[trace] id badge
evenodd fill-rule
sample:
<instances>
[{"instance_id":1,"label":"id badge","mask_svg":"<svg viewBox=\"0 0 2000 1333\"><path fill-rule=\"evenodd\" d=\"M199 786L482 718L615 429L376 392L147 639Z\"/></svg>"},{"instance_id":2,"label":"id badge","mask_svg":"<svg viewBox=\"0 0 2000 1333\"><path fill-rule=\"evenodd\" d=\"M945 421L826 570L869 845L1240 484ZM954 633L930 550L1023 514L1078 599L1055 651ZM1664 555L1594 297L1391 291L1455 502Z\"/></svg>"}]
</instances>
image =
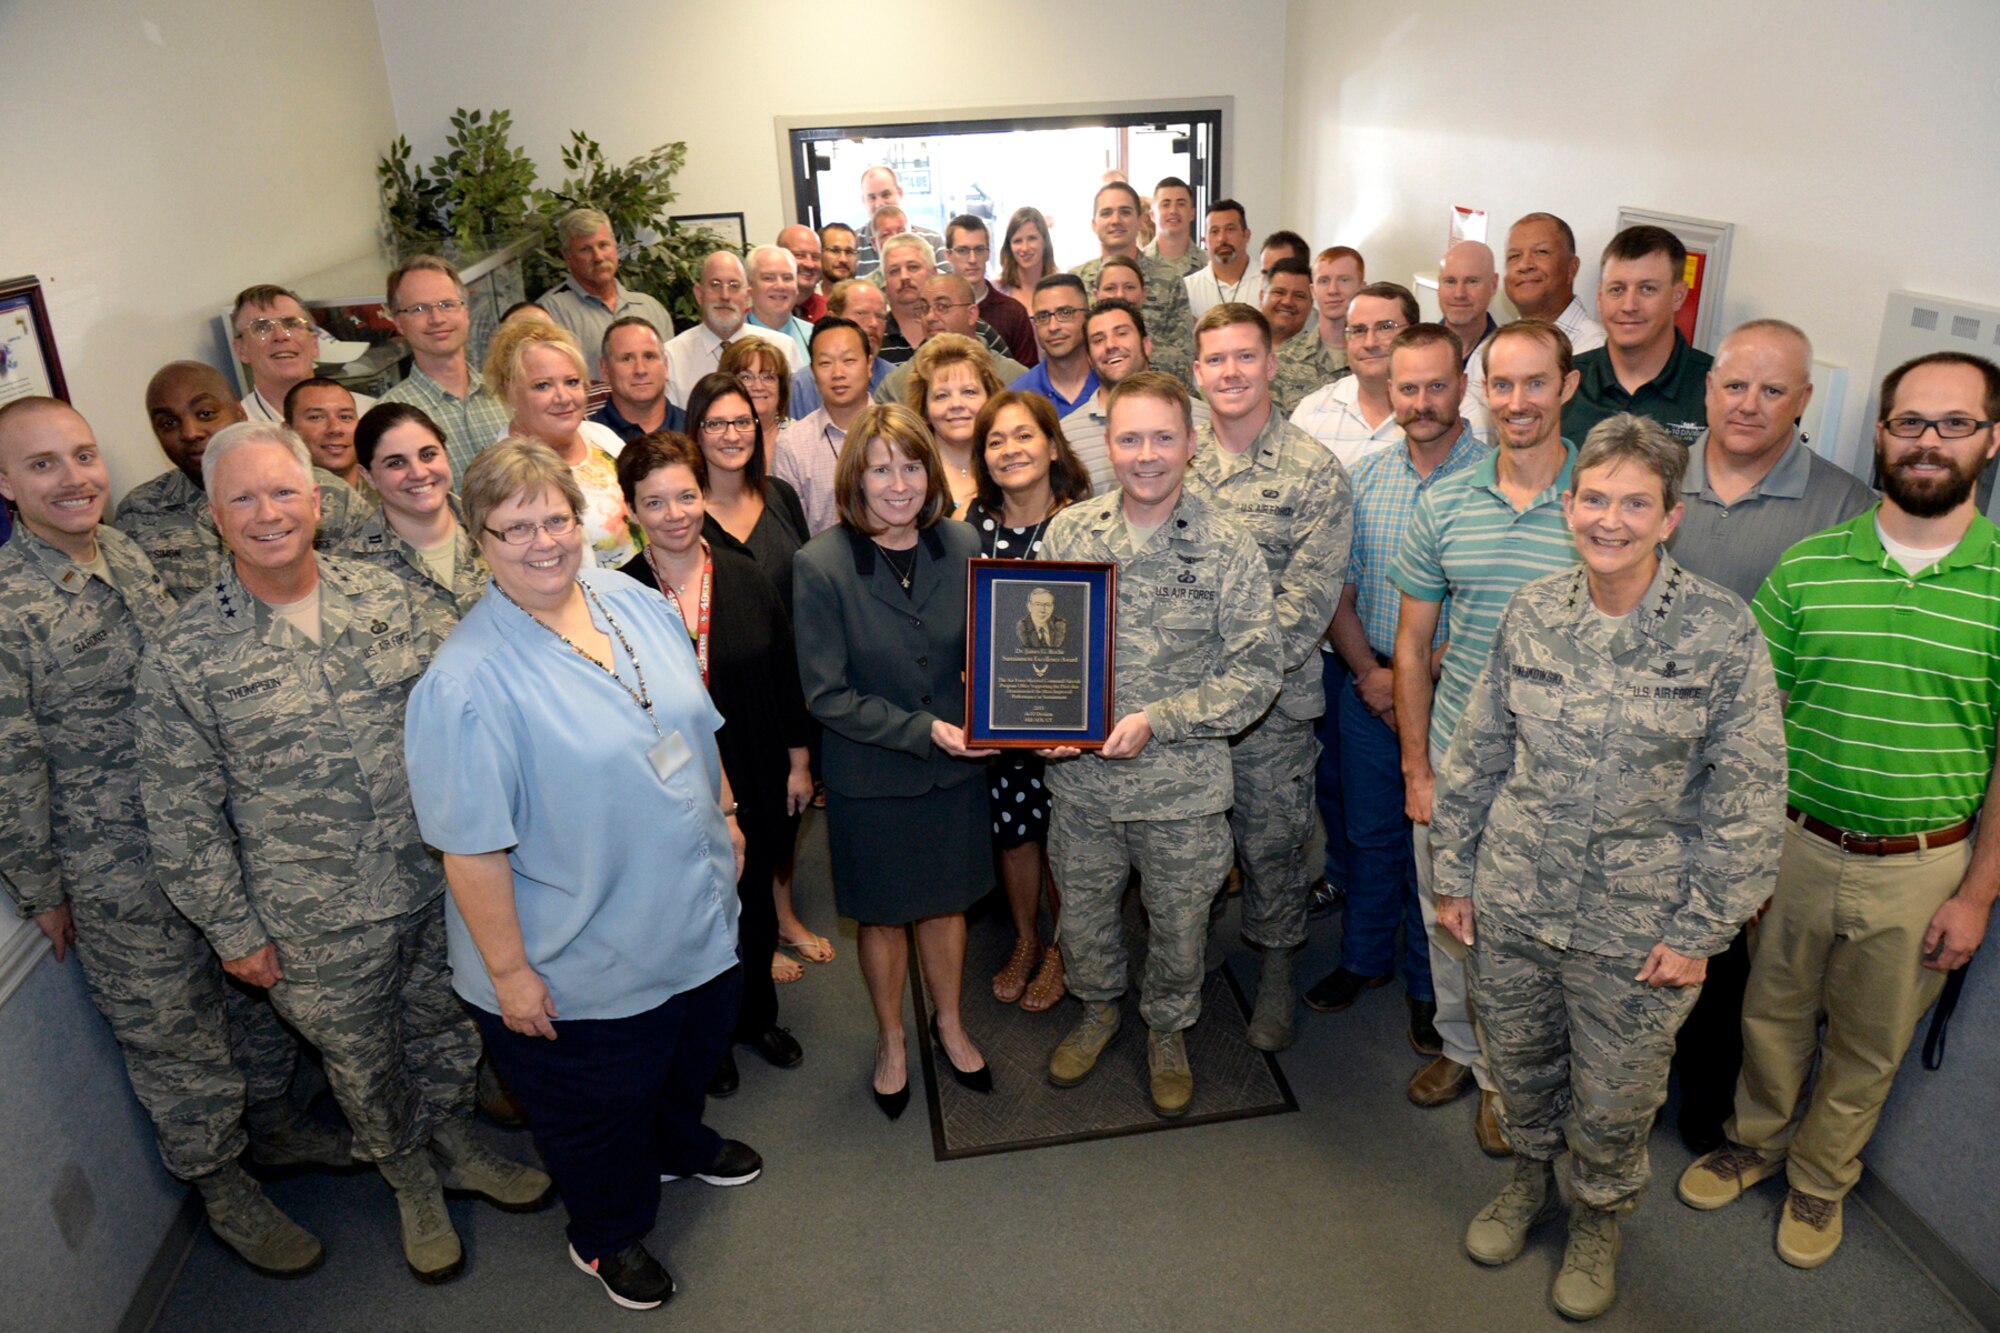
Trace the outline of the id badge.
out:
<instances>
[{"instance_id":1,"label":"id badge","mask_svg":"<svg viewBox=\"0 0 2000 1333\"><path fill-rule=\"evenodd\" d=\"M648 758L661 781L666 783L693 758L692 750L678 729L664 734L648 751Z\"/></svg>"}]
</instances>

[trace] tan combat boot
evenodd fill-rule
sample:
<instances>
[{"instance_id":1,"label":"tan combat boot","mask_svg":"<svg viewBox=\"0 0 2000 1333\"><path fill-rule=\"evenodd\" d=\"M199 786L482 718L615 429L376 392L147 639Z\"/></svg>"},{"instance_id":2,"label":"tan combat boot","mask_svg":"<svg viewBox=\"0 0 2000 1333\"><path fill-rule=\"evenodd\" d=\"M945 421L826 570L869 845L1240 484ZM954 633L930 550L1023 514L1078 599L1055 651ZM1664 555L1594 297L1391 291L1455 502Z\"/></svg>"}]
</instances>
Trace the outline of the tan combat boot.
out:
<instances>
[{"instance_id":1,"label":"tan combat boot","mask_svg":"<svg viewBox=\"0 0 2000 1333\"><path fill-rule=\"evenodd\" d=\"M245 1118L252 1162L260 1169L282 1171L298 1168L321 1167L338 1170L355 1167L351 1135L345 1128L330 1128L296 1110L287 1096L281 1096L247 1106Z\"/></svg>"},{"instance_id":2,"label":"tan combat boot","mask_svg":"<svg viewBox=\"0 0 2000 1333\"><path fill-rule=\"evenodd\" d=\"M1572 1204L1568 1242L1562 1266L1551 1288L1551 1299L1559 1313L1573 1320L1590 1320L1608 1311L1616 1298L1615 1267L1622 1245L1617 1214L1578 1203Z\"/></svg>"},{"instance_id":3,"label":"tan combat boot","mask_svg":"<svg viewBox=\"0 0 2000 1333\"><path fill-rule=\"evenodd\" d=\"M1120 1029L1121 1015L1117 1003L1085 1003L1083 1018L1061 1042L1052 1055L1049 1068L1049 1079L1055 1086L1068 1088L1080 1084L1092 1071L1097 1061Z\"/></svg>"},{"instance_id":4,"label":"tan combat boot","mask_svg":"<svg viewBox=\"0 0 2000 1333\"><path fill-rule=\"evenodd\" d=\"M1148 1056L1151 1100L1158 1116L1172 1118L1186 1114L1193 1091L1193 1079L1182 1032L1162 1033L1148 1029Z\"/></svg>"},{"instance_id":5,"label":"tan combat boot","mask_svg":"<svg viewBox=\"0 0 2000 1333\"><path fill-rule=\"evenodd\" d=\"M433 1285L449 1280L461 1270L465 1256L446 1209L442 1185L427 1153L416 1149L400 1156L379 1161L377 1167L395 1191L407 1266L419 1280Z\"/></svg>"},{"instance_id":6,"label":"tan combat boot","mask_svg":"<svg viewBox=\"0 0 2000 1333\"><path fill-rule=\"evenodd\" d=\"M1498 1267L1519 1256L1533 1227L1554 1216L1561 1204L1555 1189L1553 1164L1516 1157L1510 1183L1469 1225L1464 1242L1469 1256L1481 1264Z\"/></svg>"},{"instance_id":7,"label":"tan combat boot","mask_svg":"<svg viewBox=\"0 0 2000 1333\"><path fill-rule=\"evenodd\" d=\"M258 1272L275 1277L300 1277L318 1268L324 1260L324 1248L316 1238L278 1209L235 1161L193 1181L202 1197L208 1222L215 1235Z\"/></svg>"},{"instance_id":8,"label":"tan combat boot","mask_svg":"<svg viewBox=\"0 0 2000 1333\"><path fill-rule=\"evenodd\" d=\"M479 1140L469 1117L450 1120L436 1127L430 1145L445 1192L478 1196L509 1212L531 1212L548 1203L554 1188L550 1177L540 1170L500 1156Z\"/></svg>"}]
</instances>

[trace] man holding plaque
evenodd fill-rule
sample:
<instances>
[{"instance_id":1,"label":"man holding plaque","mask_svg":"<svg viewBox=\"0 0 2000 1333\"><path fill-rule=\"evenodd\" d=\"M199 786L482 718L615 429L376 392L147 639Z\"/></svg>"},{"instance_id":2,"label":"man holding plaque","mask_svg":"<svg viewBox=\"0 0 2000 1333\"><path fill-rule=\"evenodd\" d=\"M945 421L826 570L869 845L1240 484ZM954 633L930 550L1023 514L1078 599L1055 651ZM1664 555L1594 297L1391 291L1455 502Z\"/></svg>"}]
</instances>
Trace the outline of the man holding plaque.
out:
<instances>
[{"instance_id":1,"label":"man holding plaque","mask_svg":"<svg viewBox=\"0 0 2000 1333\"><path fill-rule=\"evenodd\" d=\"M1215 502L1182 485L1196 446L1186 386L1166 374L1148 371L1125 379L1109 393L1109 448L1120 489L1064 508L1051 522L1042 546L1049 561L1112 562L1118 565L1114 697L1123 712L1097 753L1051 750L1047 783L1053 796L1049 855L1064 900L1060 934L1070 990L1084 1003L1085 1016L1051 1056L1049 1079L1061 1088L1080 1084L1117 1033L1127 977L1120 902L1132 868L1138 868L1151 931L1139 1010L1147 1025L1151 1100L1162 1117L1186 1113L1194 1088L1182 1032L1199 1018L1209 903L1230 862L1231 842L1225 815L1233 800L1228 739L1266 713L1280 685L1279 642L1268 573L1253 536Z\"/></svg>"},{"instance_id":2,"label":"man holding plaque","mask_svg":"<svg viewBox=\"0 0 2000 1333\"><path fill-rule=\"evenodd\" d=\"M1262 953L1258 993L1246 1039L1260 1050L1279 1051L1290 1045L1296 1024L1292 958L1305 939L1311 879L1305 852L1312 836L1318 744L1313 728L1327 708L1318 645L1331 622L1348 563L1353 531L1351 487L1340 461L1277 410L1270 393L1278 362L1267 317L1249 304L1229 302L1211 309L1197 325L1195 371L1211 412L1210 424L1197 429L1188 485L1250 530L1262 553L1272 586L1283 683L1273 707L1231 741L1234 801L1229 818L1243 878L1242 932Z\"/></svg>"}]
</instances>

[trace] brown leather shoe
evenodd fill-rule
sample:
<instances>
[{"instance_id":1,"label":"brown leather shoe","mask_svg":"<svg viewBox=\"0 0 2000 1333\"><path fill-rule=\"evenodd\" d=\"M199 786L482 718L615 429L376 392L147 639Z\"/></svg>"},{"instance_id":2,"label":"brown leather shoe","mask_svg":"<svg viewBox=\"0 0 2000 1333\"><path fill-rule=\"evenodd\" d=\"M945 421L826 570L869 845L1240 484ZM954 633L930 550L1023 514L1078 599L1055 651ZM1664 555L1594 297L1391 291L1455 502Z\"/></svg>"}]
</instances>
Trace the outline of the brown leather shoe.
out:
<instances>
[{"instance_id":1,"label":"brown leather shoe","mask_svg":"<svg viewBox=\"0 0 2000 1333\"><path fill-rule=\"evenodd\" d=\"M1419 1107L1432 1108L1444 1105L1456 1099L1472 1081L1472 1070L1468 1067L1441 1055L1422 1066L1411 1079L1408 1086L1408 1098Z\"/></svg>"},{"instance_id":2,"label":"brown leather shoe","mask_svg":"<svg viewBox=\"0 0 2000 1333\"><path fill-rule=\"evenodd\" d=\"M1501 1158L1511 1157L1513 1153L1507 1142L1499 1120L1497 1093L1482 1089L1475 1124L1475 1136L1481 1151L1490 1157Z\"/></svg>"}]
</instances>

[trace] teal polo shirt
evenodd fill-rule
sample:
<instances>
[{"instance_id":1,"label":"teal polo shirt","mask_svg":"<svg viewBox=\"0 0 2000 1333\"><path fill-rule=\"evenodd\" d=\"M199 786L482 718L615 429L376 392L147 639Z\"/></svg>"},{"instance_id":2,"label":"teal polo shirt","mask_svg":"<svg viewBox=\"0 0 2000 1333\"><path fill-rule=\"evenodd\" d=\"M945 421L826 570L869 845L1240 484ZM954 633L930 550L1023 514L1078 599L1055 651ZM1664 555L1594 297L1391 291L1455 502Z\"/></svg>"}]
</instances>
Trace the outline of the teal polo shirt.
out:
<instances>
[{"instance_id":1,"label":"teal polo shirt","mask_svg":"<svg viewBox=\"0 0 2000 1333\"><path fill-rule=\"evenodd\" d=\"M1690 346L1676 329L1672 351L1658 376L1629 394L1616 378L1608 345L1578 354L1573 361L1580 378L1577 392L1563 410L1562 434L1581 445L1591 428L1608 417L1625 412L1656 420L1684 444L1690 445L1707 429L1706 378L1714 357Z\"/></svg>"}]
</instances>

